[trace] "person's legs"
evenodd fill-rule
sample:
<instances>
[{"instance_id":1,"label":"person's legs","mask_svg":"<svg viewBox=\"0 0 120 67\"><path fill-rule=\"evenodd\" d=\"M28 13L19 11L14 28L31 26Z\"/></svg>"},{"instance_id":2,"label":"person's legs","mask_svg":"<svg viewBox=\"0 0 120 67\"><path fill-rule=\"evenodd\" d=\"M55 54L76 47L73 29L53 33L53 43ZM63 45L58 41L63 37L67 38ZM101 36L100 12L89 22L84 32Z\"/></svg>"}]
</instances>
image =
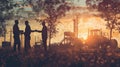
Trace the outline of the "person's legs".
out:
<instances>
[{"instance_id":1,"label":"person's legs","mask_svg":"<svg viewBox=\"0 0 120 67\"><path fill-rule=\"evenodd\" d=\"M31 47L30 44L30 40L27 41L28 45L28 49L32 48Z\"/></svg>"},{"instance_id":2,"label":"person's legs","mask_svg":"<svg viewBox=\"0 0 120 67\"><path fill-rule=\"evenodd\" d=\"M27 40L27 52L29 52L31 47L30 44L30 40Z\"/></svg>"},{"instance_id":3,"label":"person's legs","mask_svg":"<svg viewBox=\"0 0 120 67\"><path fill-rule=\"evenodd\" d=\"M18 51L20 51L21 46L20 39L18 39Z\"/></svg>"},{"instance_id":4,"label":"person's legs","mask_svg":"<svg viewBox=\"0 0 120 67\"><path fill-rule=\"evenodd\" d=\"M25 52L28 52L31 47L30 44L30 40L29 39L25 39Z\"/></svg>"},{"instance_id":5,"label":"person's legs","mask_svg":"<svg viewBox=\"0 0 120 67\"><path fill-rule=\"evenodd\" d=\"M24 51L27 52L27 41L25 37L24 47Z\"/></svg>"},{"instance_id":6,"label":"person's legs","mask_svg":"<svg viewBox=\"0 0 120 67\"><path fill-rule=\"evenodd\" d=\"M16 51L16 47L17 43L16 39L14 37L14 41L13 50Z\"/></svg>"},{"instance_id":7,"label":"person's legs","mask_svg":"<svg viewBox=\"0 0 120 67\"><path fill-rule=\"evenodd\" d=\"M16 43L14 43L13 50L16 51Z\"/></svg>"},{"instance_id":8,"label":"person's legs","mask_svg":"<svg viewBox=\"0 0 120 67\"><path fill-rule=\"evenodd\" d=\"M45 38L43 41L44 50L47 51L47 43Z\"/></svg>"},{"instance_id":9,"label":"person's legs","mask_svg":"<svg viewBox=\"0 0 120 67\"><path fill-rule=\"evenodd\" d=\"M20 51L21 47L19 42L18 47L18 51Z\"/></svg>"}]
</instances>

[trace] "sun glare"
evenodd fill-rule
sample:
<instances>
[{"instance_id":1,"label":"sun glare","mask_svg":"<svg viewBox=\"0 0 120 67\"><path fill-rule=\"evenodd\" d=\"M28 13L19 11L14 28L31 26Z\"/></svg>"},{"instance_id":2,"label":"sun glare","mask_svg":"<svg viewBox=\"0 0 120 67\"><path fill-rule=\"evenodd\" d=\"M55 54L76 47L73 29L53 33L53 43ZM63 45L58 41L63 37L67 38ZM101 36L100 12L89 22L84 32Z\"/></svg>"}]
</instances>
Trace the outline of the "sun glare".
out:
<instances>
[{"instance_id":1,"label":"sun glare","mask_svg":"<svg viewBox=\"0 0 120 67\"><path fill-rule=\"evenodd\" d=\"M85 41L87 39L87 35L84 35L82 36Z\"/></svg>"},{"instance_id":2,"label":"sun glare","mask_svg":"<svg viewBox=\"0 0 120 67\"><path fill-rule=\"evenodd\" d=\"M85 32L84 34L79 34L79 36L78 37L83 39L86 40L88 36Z\"/></svg>"}]
</instances>

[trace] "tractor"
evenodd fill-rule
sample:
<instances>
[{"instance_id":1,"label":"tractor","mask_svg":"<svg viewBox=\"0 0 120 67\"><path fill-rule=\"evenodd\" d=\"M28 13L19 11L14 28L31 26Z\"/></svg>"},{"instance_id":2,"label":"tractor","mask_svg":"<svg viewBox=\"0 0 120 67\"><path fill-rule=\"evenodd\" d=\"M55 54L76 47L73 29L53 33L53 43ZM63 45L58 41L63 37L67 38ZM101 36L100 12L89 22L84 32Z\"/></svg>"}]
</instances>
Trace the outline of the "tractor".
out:
<instances>
[{"instance_id":1,"label":"tractor","mask_svg":"<svg viewBox=\"0 0 120 67\"><path fill-rule=\"evenodd\" d=\"M76 46L81 48L79 49L81 49L85 50L83 49L87 50L88 49L89 50L96 51L100 52L98 51L105 51L103 52L109 51L113 51L117 49L118 48L118 44L116 39L110 39L106 36L105 36L101 30L102 29L93 29L88 32L88 36L86 40L85 39L85 43L84 44L83 40L76 37L75 38L75 33L73 32L64 32L64 38L61 42L60 44L65 45L71 45Z\"/></svg>"},{"instance_id":2,"label":"tractor","mask_svg":"<svg viewBox=\"0 0 120 67\"><path fill-rule=\"evenodd\" d=\"M118 44L116 39L110 39L104 35L103 36L103 31L102 33L101 29L93 29L88 32L88 37L85 43L86 47L87 45L89 49L93 49L97 51L97 50L108 51L108 50L113 51L117 48Z\"/></svg>"}]
</instances>

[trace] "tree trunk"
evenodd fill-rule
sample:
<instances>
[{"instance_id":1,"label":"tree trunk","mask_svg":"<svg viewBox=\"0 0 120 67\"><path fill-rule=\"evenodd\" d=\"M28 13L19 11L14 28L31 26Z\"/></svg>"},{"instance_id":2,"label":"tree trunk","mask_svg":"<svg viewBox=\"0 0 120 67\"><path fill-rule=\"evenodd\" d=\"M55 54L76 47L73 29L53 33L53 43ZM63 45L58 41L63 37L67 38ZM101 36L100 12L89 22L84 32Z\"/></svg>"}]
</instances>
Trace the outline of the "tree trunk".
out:
<instances>
[{"instance_id":1,"label":"tree trunk","mask_svg":"<svg viewBox=\"0 0 120 67\"><path fill-rule=\"evenodd\" d=\"M51 27L50 25L49 37L49 47L51 43L51 34L52 36L51 31Z\"/></svg>"},{"instance_id":2,"label":"tree trunk","mask_svg":"<svg viewBox=\"0 0 120 67\"><path fill-rule=\"evenodd\" d=\"M49 47L51 43L51 32L49 35Z\"/></svg>"},{"instance_id":3,"label":"tree trunk","mask_svg":"<svg viewBox=\"0 0 120 67\"><path fill-rule=\"evenodd\" d=\"M6 32L4 35L4 41L6 41Z\"/></svg>"},{"instance_id":4,"label":"tree trunk","mask_svg":"<svg viewBox=\"0 0 120 67\"><path fill-rule=\"evenodd\" d=\"M112 28L110 28L110 41L112 37Z\"/></svg>"}]
</instances>

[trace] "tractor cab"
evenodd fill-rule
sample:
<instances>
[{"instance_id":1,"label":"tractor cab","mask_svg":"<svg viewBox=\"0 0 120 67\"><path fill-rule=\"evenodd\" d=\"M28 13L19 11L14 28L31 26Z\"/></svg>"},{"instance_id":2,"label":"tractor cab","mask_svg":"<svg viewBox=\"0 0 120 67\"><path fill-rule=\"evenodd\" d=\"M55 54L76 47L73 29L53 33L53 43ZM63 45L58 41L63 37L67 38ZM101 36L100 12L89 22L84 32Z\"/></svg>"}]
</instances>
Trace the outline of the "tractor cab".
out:
<instances>
[{"instance_id":1,"label":"tractor cab","mask_svg":"<svg viewBox=\"0 0 120 67\"><path fill-rule=\"evenodd\" d=\"M102 36L102 31L99 29L92 29L94 30L90 30L88 33L88 36Z\"/></svg>"}]
</instances>

